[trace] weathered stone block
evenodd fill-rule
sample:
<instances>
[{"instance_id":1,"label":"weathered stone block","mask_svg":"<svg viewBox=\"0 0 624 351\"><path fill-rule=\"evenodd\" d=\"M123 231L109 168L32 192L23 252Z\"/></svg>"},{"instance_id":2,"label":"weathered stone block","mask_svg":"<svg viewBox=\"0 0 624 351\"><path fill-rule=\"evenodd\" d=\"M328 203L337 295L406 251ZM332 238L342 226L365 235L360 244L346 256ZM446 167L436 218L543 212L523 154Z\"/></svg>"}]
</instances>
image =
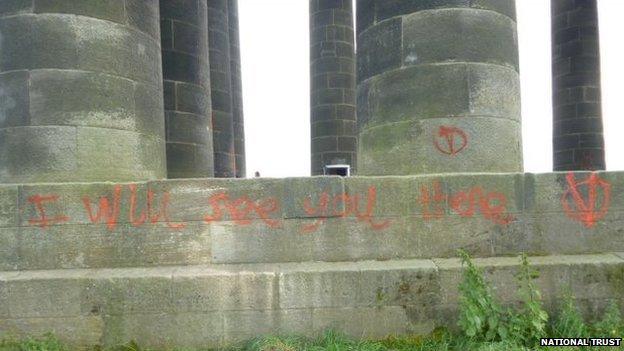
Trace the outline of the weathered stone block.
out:
<instances>
[{"instance_id":1,"label":"weathered stone block","mask_svg":"<svg viewBox=\"0 0 624 351\"><path fill-rule=\"evenodd\" d=\"M313 324L315 332L319 333L327 329L340 330L346 335L354 338L363 339L379 339L389 336L387 335L427 334L433 331L434 327L434 321L423 321L425 322L412 321L407 308L403 307L391 306L393 307L369 308L321 308L313 310Z\"/></svg>"},{"instance_id":2,"label":"weathered stone block","mask_svg":"<svg viewBox=\"0 0 624 351\"><path fill-rule=\"evenodd\" d=\"M389 72L374 78L368 97L368 105L370 109L370 118L366 126L377 125L383 123L430 118L439 118L465 115L469 113L469 107L470 95L467 89L468 83L467 66L462 64L439 66L416 66Z\"/></svg>"},{"instance_id":3,"label":"weathered stone block","mask_svg":"<svg viewBox=\"0 0 624 351\"><path fill-rule=\"evenodd\" d=\"M477 116L481 115L486 116L492 116L510 120L521 123L520 102L520 85L518 73L512 69L486 64L468 65L470 97L470 115Z\"/></svg>"},{"instance_id":4,"label":"weathered stone block","mask_svg":"<svg viewBox=\"0 0 624 351\"><path fill-rule=\"evenodd\" d=\"M428 219L422 218L413 218L411 228L416 241L415 246L417 249L414 257L430 258L439 257L452 257L457 256L457 249L463 249L478 257L487 257L494 254L492 244L492 237L496 232L507 230L505 229L497 229L497 225L488 220L479 217L471 218L464 218L454 215L439 219L433 218Z\"/></svg>"},{"instance_id":5,"label":"weathered stone block","mask_svg":"<svg viewBox=\"0 0 624 351\"><path fill-rule=\"evenodd\" d=\"M212 138L208 117L188 113L172 112L166 112L167 142L172 142L189 143L208 146L212 149Z\"/></svg>"},{"instance_id":6,"label":"weathered stone block","mask_svg":"<svg viewBox=\"0 0 624 351\"><path fill-rule=\"evenodd\" d=\"M405 15L416 12L426 10L431 10L443 8L451 8L466 7L470 5L470 0L397 0L381 1L377 0L375 10L377 21L381 21L392 17Z\"/></svg>"},{"instance_id":7,"label":"weathered stone block","mask_svg":"<svg viewBox=\"0 0 624 351\"><path fill-rule=\"evenodd\" d=\"M332 264L320 263L309 263L296 266L292 266L293 270L282 270L279 274L279 303L281 309L339 307L357 306L360 287L360 275L358 263L336 263Z\"/></svg>"},{"instance_id":8,"label":"weathered stone block","mask_svg":"<svg viewBox=\"0 0 624 351\"><path fill-rule=\"evenodd\" d=\"M218 151L214 142L215 139L220 137L225 133L217 132L213 129L214 162L214 173L216 178L235 178L235 154L230 152L226 152Z\"/></svg>"},{"instance_id":9,"label":"weathered stone block","mask_svg":"<svg viewBox=\"0 0 624 351\"><path fill-rule=\"evenodd\" d=\"M566 254L597 253L624 249L624 241L622 237L624 221L621 217L623 212L612 212L596 224L589 226L591 222L588 216L586 220L579 220L579 218L571 218L567 215L562 213L546 213L530 218L527 227L533 233L533 249L544 254L556 253Z\"/></svg>"},{"instance_id":10,"label":"weathered stone block","mask_svg":"<svg viewBox=\"0 0 624 351\"><path fill-rule=\"evenodd\" d=\"M208 52L206 36L199 27L179 22L173 22L174 40L174 49L177 51L184 52L207 60L207 56Z\"/></svg>"},{"instance_id":11,"label":"weathered stone block","mask_svg":"<svg viewBox=\"0 0 624 351\"><path fill-rule=\"evenodd\" d=\"M140 228L130 224L118 224L112 231L108 225L65 225L53 227L46 230L36 227L14 230L20 235L19 250L20 254L6 263L13 265L5 269L39 269L129 267L164 265L204 264L211 262L210 230L200 223L186 222L183 228L171 228L165 223L150 224L149 222ZM180 222L170 224L180 226Z\"/></svg>"},{"instance_id":12,"label":"weathered stone block","mask_svg":"<svg viewBox=\"0 0 624 351\"><path fill-rule=\"evenodd\" d=\"M381 23L359 34L358 38L357 77L359 82L386 71L400 67L402 62L401 42L402 38L402 18L396 18Z\"/></svg>"},{"instance_id":13,"label":"weathered stone block","mask_svg":"<svg viewBox=\"0 0 624 351\"><path fill-rule=\"evenodd\" d=\"M30 105L31 111L30 125L64 125L100 127L139 131L135 114L134 85L130 80L101 74L79 71L37 70L31 73L31 81L30 85L31 99Z\"/></svg>"},{"instance_id":14,"label":"weathered stone block","mask_svg":"<svg viewBox=\"0 0 624 351\"><path fill-rule=\"evenodd\" d=\"M137 131L160 139L164 137L162 113L161 63L159 42L125 25L127 19L119 17L132 11L130 2L90 1L78 2L40 1L32 3L34 15L4 17L0 22L0 32L3 37L0 62L1 70L30 69L30 116L20 125L64 125L102 127L111 128L107 133L119 134L122 129ZM77 128L62 129L58 126L15 132L34 136L17 142L15 146L29 153L28 163L17 163L10 159L19 152L11 152L1 157L5 165L17 164L11 172L20 177L22 182L68 181L72 179L83 181L120 179L99 174L101 169L86 170L87 176L75 171L106 160L97 152L82 160L81 153L93 151L93 144L84 142L84 134L98 134ZM135 157L150 156L157 168L164 165L164 148L157 141L150 144L150 152ZM136 150L136 139L120 137L120 145L125 146L117 155L126 155ZM48 145L42 146L40 140L53 130L68 136L47 141ZM119 150L120 146L111 144L109 140L95 137L98 147ZM126 80L96 73L105 73L148 83L150 88ZM142 171L138 169L138 173L119 177L133 180ZM147 7L157 5L156 1L141 1ZM154 15L154 29L158 32L158 16ZM149 21L149 10L140 14ZM164 176L163 169L154 171ZM3 137L3 142L12 137ZM140 168L132 164L129 168Z\"/></svg>"},{"instance_id":15,"label":"weathered stone block","mask_svg":"<svg viewBox=\"0 0 624 351\"><path fill-rule=\"evenodd\" d=\"M167 18L177 21L191 24L198 25L200 20L198 19L203 16L198 13L200 9L199 8L197 0L175 0L173 1L166 1L160 2L160 11L162 14L166 14Z\"/></svg>"},{"instance_id":16,"label":"weathered stone block","mask_svg":"<svg viewBox=\"0 0 624 351\"><path fill-rule=\"evenodd\" d=\"M195 155L199 145L193 144L169 142L168 141L166 153L167 155L168 179L187 178L187 175L195 173L197 171L195 166L196 159ZM195 177L199 178L202 175L196 175Z\"/></svg>"},{"instance_id":17,"label":"weathered stone block","mask_svg":"<svg viewBox=\"0 0 624 351\"><path fill-rule=\"evenodd\" d=\"M59 277L47 277L43 271L39 273L25 274L23 279L15 279L6 283L7 294L7 298L9 309L9 315L13 318L35 318L58 317L68 317L80 315L80 304L76 301L80 301L81 291L81 280L74 277L67 279L59 279Z\"/></svg>"},{"instance_id":18,"label":"weathered stone block","mask_svg":"<svg viewBox=\"0 0 624 351\"><path fill-rule=\"evenodd\" d=\"M164 349L178 347L199 348L211 345L218 347L222 345L223 339L223 315L219 312L209 312L207 313L170 313L132 314L120 316L108 316L104 317L105 326L103 335L100 343L110 346L122 345L133 341L146 347L160 348Z\"/></svg>"},{"instance_id":19,"label":"weathered stone block","mask_svg":"<svg viewBox=\"0 0 624 351\"><path fill-rule=\"evenodd\" d=\"M360 174L375 175L405 175L419 173L444 173L452 170L461 169L467 172L500 171L516 172L521 170L521 147L520 143L510 146L509 140L518 138L521 132L520 125L515 122L497 118L482 117L469 120L462 118L436 118L388 124L362 130L359 139L358 167ZM498 127L501 133L493 136L490 131Z\"/></svg>"},{"instance_id":20,"label":"weathered stone block","mask_svg":"<svg viewBox=\"0 0 624 351\"><path fill-rule=\"evenodd\" d=\"M156 41L144 33L131 31L125 26L112 25L108 22L81 17L77 17L72 24L71 28L75 35L78 63L74 68L110 73L160 87L162 83L162 76L160 40ZM155 27L158 32L159 25L156 19ZM149 0L150 4L155 1Z\"/></svg>"},{"instance_id":21,"label":"weathered stone block","mask_svg":"<svg viewBox=\"0 0 624 351\"><path fill-rule=\"evenodd\" d=\"M375 12L376 0L358 0L356 8L356 30L358 35L363 31L375 23Z\"/></svg>"},{"instance_id":22,"label":"weathered stone block","mask_svg":"<svg viewBox=\"0 0 624 351\"><path fill-rule=\"evenodd\" d=\"M515 255L520 252L524 252L530 255L537 255L541 253L542 249L540 245L540 234L535 232L532 228L532 223L530 217L524 214L513 215L513 221L505 226L499 225L493 226L490 231L492 249L495 256L502 256Z\"/></svg>"},{"instance_id":23,"label":"weathered stone block","mask_svg":"<svg viewBox=\"0 0 624 351\"><path fill-rule=\"evenodd\" d=\"M244 224L232 222L217 222L210 224L212 236L212 261L218 263L241 263L311 261L315 256L313 240L302 233L302 227L298 225L301 221L297 220L274 221L268 222L256 219L252 223ZM275 223L273 227L268 224Z\"/></svg>"},{"instance_id":24,"label":"weathered stone block","mask_svg":"<svg viewBox=\"0 0 624 351\"><path fill-rule=\"evenodd\" d=\"M58 338L64 341L67 345L82 348L95 346L100 344L104 327L104 323L101 317L85 316L78 317L64 317L42 318L22 318L0 319L0 337L5 338L19 337L23 338L34 337L41 337L48 333L52 333Z\"/></svg>"},{"instance_id":25,"label":"weathered stone block","mask_svg":"<svg viewBox=\"0 0 624 351\"><path fill-rule=\"evenodd\" d=\"M124 224L137 223L145 210L147 202L147 186L143 183L116 184L104 183L83 183L79 184L51 184L23 185L19 187L18 206L21 214L19 226L45 228L60 225L77 224L110 225L113 229L116 224ZM40 223L42 216L42 210L50 220L46 223ZM154 211L158 210L159 204L154 201L151 205ZM52 218L60 218L56 220Z\"/></svg>"},{"instance_id":26,"label":"weathered stone block","mask_svg":"<svg viewBox=\"0 0 624 351\"><path fill-rule=\"evenodd\" d=\"M155 0L125 0L125 8L128 24L149 35L156 43L160 43L159 26L159 1Z\"/></svg>"},{"instance_id":27,"label":"weathered stone block","mask_svg":"<svg viewBox=\"0 0 624 351\"><path fill-rule=\"evenodd\" d=\"M165 139L165 130L163 114L163 91L161 85L153 85L136 82L135 87L134 94L136 129L149 136Z\"/></svg>"},{"instance_id":28,"label":"weathered stone block","mask_svg":"<svg viewBox=\"0 0 624 351\"><path fill-rule=\"evenodd\" d=\"M526 174L526 194L525 207L531 214L561 212L566 211L562 203L567 202L567 207L572 209L576 207L574 201L570 196L576 191L581 195L581 200L589 200L589 190L595 190L595 207L596 211L605 210L612 210L617 211L624 210L624 200L617 196L613 196L619 187L624 185L624 172L618 172L559 172L544 174Z\"/></svg>"},{"instance_id":29,"label":"weathered stone block","mask_svg":"<svg viewBox=\"0 0 624 351\"><path fill-rule=\"evenodd\" d=\"M321 218L337 216L340 212L344 210L344 202L340 201L340 197L345 193L344 183L342 177L313 177L311 178L288 178L283 181L283 212L284 218ZM327 207L335 211L324 211L319 204L327 202Z\"/></svg>"},{"instance_id":30,"label":"weathered stone block","mask_svg":"<svg viewBox=\"0 0 624 351\"><path fill-rule=\"evenodd\" d=\"M90 17L113 21L121 24L125 24L124 1L114 0L34 0L34 13L60 13L80 15Z\"/></svg>"},{"instance_id":31,"label":"weathered stone block","mask_svg":"<svg viewBox=\"0 0 624 351\"><path fill-rule=\"evenodd\" d=\"M163 179L166 173L165 159L161 156L165 155L165 143L163 139L127 131L99 128L76 127L77 150L76 155L78 169L85 170L79 179L83 181L96 181L111 180L111 166L115 165L115 178L120 181L139 179ZM111 144L112 139L115 143Z\"/></svg>"},{"instance_id":32,"label":"weathered stone block","mask_svg":"<svg viewBox=\"0 0 624 351\"><path fill-rule=\"evenodd\" d=\"M416 146L413 144L398 141L416 140L422 132L417 123L407 121L378 126L367 129L361 129L360 133L358 146L357 161L360 174L375 175L391 174L398 175L412 174L412 166L415 162Z\"/></svg>"},{"instance_id":33,"label":"weathered stone block","mask_svg":"<svg viewBox=\"0 0 624 351\"><path fill-rule=\"evenodd\" d=\"M561 298L567 291L572 291L580 299L591 297L601 299L617 298L619 290L624 279L622 272L624 261L611 254L603 254L601 255L557 256L529 257L529 263L541 273L535 282L546 300ZM493 290L502 303L520 301L521 297L517 295L517 281L516 276L520 263L519 257L497 258L490 258L474 259L474 263L485 270L486 280L493 285ZM457 259L441 260L434 260L440 271L442 298L441 302L455 304L459 301L458 287L461 282L461 262Z\"/></svg>"},{"instance_id":34,"label":"weathered stone block","mask_svg":"<svg viewBox=\"0 0 624 351\"><path fill-rule=\"evenodd\" d=\"M176 84L177 111L186 112L205 116L209 116L211 113L211 99L210 95L206 90L194 85L181 82Z\"/></svg>"},{"instance_id":35,"label":"weathered stone block","mask_svg":"<svg viewBox=\"0 0 624 351\"><path fill-rule=\"evenodd\" d=\"M0 19L0 33L3 39L0 45L0 68L5 71L25 69L48 68L68 69L75 68L78 58L78 54L76 46L76 34L74 29L75 23L69 15L46 15L33 16L14 16ZM54 42L53 47L48 44Z\"/></svg>"},{"instance_id":36,"label":"weathered stone block","mask_svg":"<svg viewBox=\"0 0 624 351\"><path fill-rule=\"evenodd\" d=\"M314 256L313 260L332 261L352 261L365 259L380 260L386 260L401 257L406 258L417 257L417 239L412 233L409 219L390 217L375 217L370 219L344 218L329 219L325 221L309 220L302 223L298 230L309 240L313 241L314 248L313 252ZM347 235L343 233L352 233Z\"/></svg>"},{"instance_id":37,"label":"weathered stone block","mask_svg":"<svg viewBox=\"0 0 624 351\"><path fill-rule=\"evenodd\" d=\"M439 302L439 284L437 268L431 260L403 260L401 261L369 262L361 263L361 278L358 300L358 305L368 307L395 306L417 306L423 309L429 309Z\"/></svg>"},{"instance_id":38,"label":"weathered stone block","mask_svg":"<svg viewBox=\"0 0 624 351\"><path fill-rule=\"evenodd\" d=\"M230 265L68 270L52 270L37 272L1 272L0 281L0 336L35 336L46 331L54 331L61 339L79 347L95 345L114 346L134 340L149 347L221 347L266 334L277 335L284 333L313 336L330 328L354 337L378 339L393 334L427 334L440 325L455 326L459 297L457 289L462 280L462 265L459 259L437 259L431 260L366 261L337 263L301 263L270 265ZM542 293L545 307L550 311L559 306L556 301L569 287L578 295L577 303L585 313L595 315L602 312L610 299L621 300L624 279L624 258L618 254L530 257L529 262L541 273L535 282ZM518 301L515 275L520 267L519 257L474 258L474 263L484 270L486 280L492 284L494 293L505 306Z\"/></svg>"},{"instance_id":39,"label":"weathered stone block","mask_svg":"<svg viewBox=\"0 0 624 351\"><path fill-rule=\"evenodd\" d=\"M246 271L233 270L192 268L176 271L173 277L173 303L177 312L202 312L232 310L270 310L277 309L278 297L276 273L250 270L240 267Z\"/></svg>"},{"instance_id":40,"label":"weathered stone block","mask_svg":"<svg viewBox=\"0 0 624 351\"><path fill-rule=\"evenodd\" d=\"M172 51L164 51L162 54L164 78L170 80L189 82L195 84L200 85L202 81L201 77L195 73L200 71L203 64L201 60L198 58L185 53Z\"/></svg>"},{"instance_id":41,"label":"weathered stone block","mask_svg":"<svg viewBox=\"0 0 624 351\"><path fill-rule=\"evenodd\" d=\"M27 125L29 121L30 114L29 109L29 72L25 71L14 71L0 74L0 103L2 107L0 107L0 128Z\"/></svg>"},{"instance_id":42,"label":"weathered stone block","mask_svg":"<svg viewBox=\"0 0 624 351\"><path fill-rule=\"evenodd\" d=\"M0 178L3 183L28 183L34 181L60 182L75 178L78 167L76 159L77 149L76 127L38 127L36 128L13 128L0 130Z\"/></svg>"},{"instance_id":43,"label":"weathered stone block","mask_svg":"<svg viewBox=\"0 0 624 351\"><path fill-rule=\"evenodd\" d=\"M452 213L462 213L469 203L475 204L471 207L480 207L482 214L487 218L489 212L498 212L497 209L504 209L504 213L509 214L519 214L523 212L524 208L524 175L520 173L509 173L507 174L449 175L442 178L447 187L449 198L449 203Z\"/></svg>"},{"instance_id":44,"label":"weathered stone block","mask_svg":"<svg viewBox=\"0 0 624 351\"><path fill-rule=\"evenodd\" d=\"M413 65L457 61L487 63L502 65L518 70L518 60L516 23L507 17L492 12L465 8L461 9L455 8L416 12L403 18L403 38L409 38L403 49L403 65Z\"/></svg>"},{"instance_id":45,"label":"weathered stone block","mask_svg":"<svg viewBox=\"0 0 624 351\"><path fill-rule=\"evenodd\" d=\"M214 223L211 227L213 242L213 262L227 263L320 261L346 261L364 259L388 259L400 257L414 257L418 253L415 236L405 234L411 228L405 219L390 217L381 217L372 219L334 218L309 219L305 220L285 219L278 228L272 228L259 221L249 226L238 226L231 222ZM373 226L383 224L383 228Z\"/></svg>"},{"instance_id":46,"label":"weathered stone block","mask_svg":"<svg viewBox=\"0 0 624 351\"><path fill-rule=\"evenodd\" d=\"M622 176L620 172L610 173L588 173L577 172L568 174L560 173L538 175L526 174L526 203L527 213L530 217L531 230L539 240L539 247L545 252L579 253L584 252L598 252L617 249L623 246L621 224L621 214L624 208L624 204L619 197L613 196L613 192L622 182Z\"/></svg>"},{"instance_id":47,"label":"weathered stone block","mask_svg":"<svg viewBox=\"0 0 624 351\"><path fill-rule=\"evenodd\" d=\"M7 227L14 227L18 225L19 218L18 203L17 199L18 191L18 187L11 185L0 186L0 228Z\"/></svg>"},{"instance_id":48,"label":"weathered stone block","mask_svg":"<svg viewBox=\"0 0 624 351\"><path fill-rule=\"evenodd\" d=\"M161 47L163 51L168 50L173 50L173 22L169 19L161 19L160 25L161 43Z\"/></svg>"},{"instance_id":49,"label":"weathered stone block","mask_svg":"<svg viewBox=\"0 0 624 351\"><path fill-rule=\"evenodd\" d=\"M262 219L275 220L282 219L281 200L284 196L283 180L265 178L260 179L239 180L233 179L216 179L155 181L149 183L149 189L160 194L167 192L170 198L168 215L176 221L197 221L207 223L226 221L232 221L237 212L228 211L227 207L232 205L245 213L247 207L252 203L262 208L260 216L257 211L248 212L248 219L258 222Z\"/></svg>"},{"instance_id":50,"label":"weathered stone block","mask_svg":"<svg viewBox=\"0 0 624 351\"><path fill-rule=\"evenodd\" d=\"M350 207L349 217L358 217L358 213L367 217L393 217L408 216L416 213L416 206L420 192L420 179L412 177L408 178L402 177L387 177L374 179L361 177L349 177L344 180L345 184L345 192L350 198L342 200Z\"/></svg>"},{"instance_id":51,"label":"weathered stone block","mask_svg":"<svg viewBox=\"0 0 624 351\"><path fill-rule=\"evenodd\" d=\"M9 308L9 299L8 288L7 284L5 280L7 278L6 274L0 278L0 319L5 319L10 317ZM2 230L0 230L1 234Z\"/></svg>"},{"instance_id":52,"label":"weathered stone block","mask_svg":"<svg viewBox=\"0 0 624 351\"><path fill-rule=\"evenodd\" d=\"M484 270L485 277L488 283L493 284L492 287L497 299L503 303L517 301L520 299L517 295L517 285L515 276L520 260L518 257L495 257L497 258L476 259L472 259L476 266ZM462 272L464 268L459 259L433 259L439 270L441 292L440 299L440 303L446 305L453 305L457 306L459 302L459 287L463 280ZM552 290L552 283L548 276L541 276L537 282L539 288L545 297L550 297L549 294Z\"/></svg>"},{"instance_id":53,"label":"weathered stone block","mask_svg":"<svg viewBox=\"0 0 624 351\"><path fill-rule=\"evenodd\" d=\"M610 299L621 298L621 289L624 285L624 262L621 258L614 255L602 254L604 255L584 255L577 260L570 262L557 263L560 264L572 264L569 268L569 279L570 289L575 292L575 298L595 300L602 299L608 300Z\"/></svg>"},{"instance_id":54,"label":"weathered stone block","mask_svg":"<svg viewBox=\"0 0 624 351\"><path fill-rule=\"evenodd\" d=\"M165 111L172 111L176 110L176 98L175 94L176 94L175 86L177 82L169 80L163 80L164 107Z\"/></svg>"},{"instance_id":55,"label":"weathered stone block","mask_svg":"<svg viewBox=\"0 0 624 351\"><path fill-rule=\"evenodd\" d=\"M11 271L19 268L19 249L20 243L19 230L16 228L0 228L0 270L5 271ZM2 309L0 306L0 318L2 318ZM0 304L3 303L1 296L0 298ZM3 293L0 291L0 296ZM0 287L1 290L4 288Z\"/></svg>"},{"instance_id":56,"label":"weathered stone block","mask_svg":"<svg viewBox=\"0 0 624 351\"><path fill-rule=\"evenodd\" d=\"M224 338L226 344L231 344L243 342L264 335L275 334L282 335L286 334L293 335L309 335L312 328L312 315L311 310L305 309L288 310L282 309L280 310L244 311L228 311L224 313Z\"/></svg>"},{"instance_id":57,"label":"weathered stone block","mask_svg":"<svg viewBox=\"0 0 624 351\"><path fill-rule=\"evenodd\" d=\"M32 11L33 7L32 0L4 0L0 5L0 15L10 15L20 13L28 13Z\"/></svg>"},{"instance_id":58,"label":"weathered stone block","mask_svg":"<svg viewBox=\"0 0 624 351\"><path fill-rule=\"evenodd\" d=\"M173 298L173 276L174 268L167 268L160 267L156 268L146 269L137 268L95 272L88 276L88 280L82 282L79 296L75 297L73 304L80 309L77 314L87 315L91 314L105 316L129 316L134 315L175 313Z\"/></svg>"},{"instance_id":59,"label":"weathered stone block","mask_svg":"<svg viewBox=\"0 0 624 351\"><path fill-rule=\"evenodd\" d=\"M224 154L225 157L224 162L232 162L232 159L227 159L235 152L234 145L233 134L228 132L229 128L223 128L228 123L227 119L232 117L229 113L222 113L213 111L213 146L214 152ZM225 163L225 166L234 167L234 165Z\"/></svg>"}]
</instances>

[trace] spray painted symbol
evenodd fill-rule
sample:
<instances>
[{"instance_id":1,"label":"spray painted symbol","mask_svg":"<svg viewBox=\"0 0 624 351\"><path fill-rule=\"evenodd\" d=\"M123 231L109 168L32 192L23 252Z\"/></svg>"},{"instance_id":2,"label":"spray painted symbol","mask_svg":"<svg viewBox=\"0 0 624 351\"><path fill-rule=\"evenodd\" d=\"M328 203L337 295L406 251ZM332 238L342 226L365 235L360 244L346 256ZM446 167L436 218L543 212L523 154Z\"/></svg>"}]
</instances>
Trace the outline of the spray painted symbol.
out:
<instances>
[{"instance_id":1,"label":"spray painted symbol","mask_svg":"<svg viewBox=\"0 0 624 351\"><path fill-rule=\"evenodd\" d=\"M586 228L592 228L597 222L605 217L608 211L610 205L611 185L605 180L600 178L596 173L592 173L588 178L578 183L575 178L574 173L570 172L566 178L568 186L561 199L562 204L567 216L582 223ZM602 193L602 201L599 201L599 189ZM588 191L585 198L582 193L583 189Z\"/></svg>"},{"instance_id":2,"label":"spray painted symbol","mask_svg":"<svg viewBox=\"0 0 624 351\"><path fill-rule=\"evenodd\" d=\"M444 154L453 156L465 149L468 143L468 138L466 133L462 130L458 128L449 126L440 126L438 130L434 135L434 144L436 148L439 151Z\"/></svg>"}]
</instances>

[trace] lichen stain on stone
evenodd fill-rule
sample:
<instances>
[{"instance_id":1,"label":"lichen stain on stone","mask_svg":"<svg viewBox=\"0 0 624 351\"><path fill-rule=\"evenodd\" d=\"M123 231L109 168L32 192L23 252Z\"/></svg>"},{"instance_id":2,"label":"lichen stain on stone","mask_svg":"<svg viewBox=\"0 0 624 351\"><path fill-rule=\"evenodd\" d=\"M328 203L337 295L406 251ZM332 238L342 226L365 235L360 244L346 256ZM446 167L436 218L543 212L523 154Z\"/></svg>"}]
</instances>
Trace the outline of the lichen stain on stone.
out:
<instances>
[{"instance_id":1,"label":"lichen stain on stone","mask_svg":"<svg viewBox=\"0 0 624 351\"><path fill-rule=\"evenodd\" d=\"M411 65L415 65L418 61L418 57L416 54L412 53L408 54L404 61L406 64Z\"/></svg>"},{"instance_id":2,"label":"lichen stain on stone","mask_svg":"<svg viewBox=\"0 0 624 351\"><path fill-rule=\"evenodd\" d=\"M142 43L138 43L137 45L138 49L137 49L139 57L140 56L145 56L146 54L146 47Z\"/></svg>"}]
</instances>

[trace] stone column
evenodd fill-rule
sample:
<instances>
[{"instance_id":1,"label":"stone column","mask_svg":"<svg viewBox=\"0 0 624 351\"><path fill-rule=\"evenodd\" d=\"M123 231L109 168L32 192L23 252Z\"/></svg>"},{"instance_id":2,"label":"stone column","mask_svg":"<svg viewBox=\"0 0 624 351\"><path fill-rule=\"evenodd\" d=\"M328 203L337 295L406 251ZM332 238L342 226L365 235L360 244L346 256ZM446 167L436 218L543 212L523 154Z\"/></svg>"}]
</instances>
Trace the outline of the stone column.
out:
<instances>
[{"instance_id":1,"label":"stone column","mask_svg":"<svg viewBox=\"0 0 624 351\"><path fill-rule=\"evenodd\" d=\"M355 170L357 143L356 132L355 61L352 0L309 0L310 10L311 110L311 170L313 175L323 175L325 165L338 164L349 164Z\"/></svg>"},{"instance_id":2,"label":"stone column","mask_svg":"<svg viewBox=\"0 0 624 351\"><path fill-rule=\"evenodd\" d=\"M246 178L245 143L243 101L241 66L239 23L238 6L238 0L228 0L228 16L229 34L230 56L231 84L234 141L236 172L236 178Z\"/></svg>"},{"instance_id":3,"label":"stone column","mask_svg":"<svg viewBox=\"0 0 624 351\"><path fill-rule=\"evenodd\" d=\"M553 137L554 171L575 170L605 170L605 161L601 101L598 20L596 0L551 0L552 20L552 61L553 83L553 108L554 116Z\"/></svg>"},{"instance_id":4,"label":"stone column","mask_svg":"<svg viewBox=\"0 0 624 351\"><path fill-rule=\"evenodd\" d=\"M213 176L213 150L211 125L210 70L208 58L208 33L206 0L160 0L161 29L164 83L165 121L167 141L167 166L169 178L200 178Z\"/></svg>"},{"instance_id":5,"label":"stone column","mask_svg":"<svg viewBox=\"0 0 624 351\"><path fill-rule=\"evenodd\" d=\"M81 0L31 0L25 1L0 1L0 183L111 181L134 181L165 178L166 173L162 78L158 0L85 1Z\"/></svg>"},{"instance_id":6,"label":"stone column","mask_svg":"<svg viewBox=\"0 0 624 351\"><path fill-rule=\"evenodd\" d=\"M236 176L236 169L233 122L231 88L230 52L229 43L229 34L227 0L208 0L209 56L211 81L212 115L214 159L214 173L217 178L232 178Z\"/></svg>"},{"instance_id":7,"label":"stone column","mask_svg":"<svg viewBox=\"0 0 624 351\"><path fill-rule=\"evenodd\" d=\"M521 128L515 0L459 0L417 1L358 0L357 19L358 43L358 124L359 132L358 169L360 175L401 175L427 173L477 172L522 172Z\"/></svg>"}]
</instances>

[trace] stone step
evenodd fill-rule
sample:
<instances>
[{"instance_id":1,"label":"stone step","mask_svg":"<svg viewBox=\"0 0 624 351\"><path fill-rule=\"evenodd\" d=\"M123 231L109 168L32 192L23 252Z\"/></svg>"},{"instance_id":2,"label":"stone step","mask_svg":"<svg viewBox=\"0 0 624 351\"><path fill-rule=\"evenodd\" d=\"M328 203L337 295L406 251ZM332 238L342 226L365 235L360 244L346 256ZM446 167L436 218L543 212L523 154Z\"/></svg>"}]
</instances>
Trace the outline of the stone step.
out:
<instances>
[{"instance_id":1,"label":"stone step","mask_svg":"<svg viewBox=\"0 0 624 351\"><path fill-rule=\"evenodd\" d=\"M142 345L152 347L214 347L228 345L265 334L289 334L312 335L332 327L353 337L379 338L392 334L429 333L438 325L455 326L458 301L458 285L461 280L461 262L457 259L436 259L345 262L317 262L303 263L181 266L138 268L50 270L46 271L0 272L0 337L34 335L52 331L63 340L78 346L98 344L109 346L135 340ZM588 315L598 316L611 299L624 304L624 252L604 254L530 257L531 265L541 272L536 284L541 289L547 310L554 310L561 295L569 289L575 294L579 304ZM475 258L475 264L484 268L486 279L493 284L495 294L507 305L518 301L515 276L520 262L518 257Z\"/></svg>"},{"instance_id":2,"label":"stone step","mask_svg":"<svg viewBox=\"0 0 624 351\"><path fill-rule=\"evenodd\" d=\"M624 172L577 173L538 174L467 174L396 177L330 177L230 180L214 179L172 180L125 184L104 183L19 185L0 186L0 270L23 270L81 268L147 267L173 265L198 265L214 263L267 263L313 261L341 261L442 258L456 256L457 248L464 248L477 257L503 256L526 252L536 255L582 254L624 250Z\"/></svg>"}]
</instances>

